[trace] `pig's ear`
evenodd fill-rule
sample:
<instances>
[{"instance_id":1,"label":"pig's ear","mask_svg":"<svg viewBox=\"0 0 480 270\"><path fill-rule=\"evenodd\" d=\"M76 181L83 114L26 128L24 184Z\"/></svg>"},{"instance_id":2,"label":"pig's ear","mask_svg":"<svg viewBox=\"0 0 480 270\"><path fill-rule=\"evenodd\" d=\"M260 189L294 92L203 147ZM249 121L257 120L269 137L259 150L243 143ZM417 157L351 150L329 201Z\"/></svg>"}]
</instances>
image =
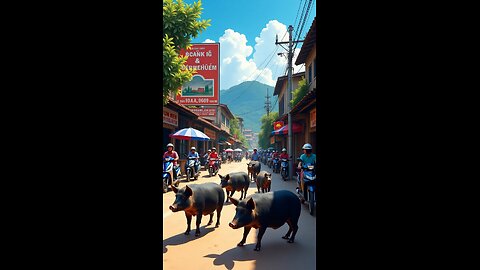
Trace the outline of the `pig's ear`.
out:
<instances>
[{"instance_id":1,"label":"pig's ear","mask_svg":"<svg viewBox=\"0 0 480 270\"><path fill-rule=\"evenodd\" d=\"M220 178L221 179L225 178L219 174L218 175Z\"/></svg>"},{"instance_id":2,"label":"pig's ear","mask_svg":"<svg viewBox=\"0 0 480 270\"><path fill-rule=\"evenodd\" d=\"M238 205L239 201L231 197L229 197L230 201L236 206Z\"/></svg>"},{"instance_id":3,"label":"pig's ear","mask_svg":"<svg viewBox=\"0 0 480 270\"><path fill-rule=\"evenodd\" d=\"M225 177L225 180L229 180L230 177L228 173Z\"/></svg>"},{"instance_id":4,"label":"pig's ear","mask_svg":"<svg viewBox=\"0 0 480 270\"><path fill-rule=\"evenodd\" d=\"M268 173L265 173L264 178L266 178L270 175Z\"/></svg>"},{"instance_id":5,"label":"pig's ear","mask_svg":"<svg viewBox=\"0 0 480 270\"><path fill-rule=\"evenodd\" d=\"M177 194L178 190L174 185L171 185L171 187L175 194L176 192Z\"/></svg>"},{"instance_id":6,"label":"pig's ear","mask_svg":"<svg viewBox=\"0 0 480 270\"><path fill-rule=\"evenodd\" d=\"M193 192L189 186L187 184L186 186L184 195L187 197L191 196L193 193Z\"/></svg>"},{"instance_id":7,"label":"pig's ear","mask_svg":"<svg viewBox=\"0 0 480 270\"><path fill-rule=\"evenodd\" d=\"M254 202L252 198L250 198L247 202L247 208L251 209L252 211L255 207L255 206Z\"/></svg>"},{"instance_id":8,"label":"pig's ear","mask_svg":"<svg viewBox=\"0 0 480 270\"><path fill-rule=\"evenodd\" d=\"M271 173L267 175L270 177L273 175Z\"/></svg>"}]
</instances>

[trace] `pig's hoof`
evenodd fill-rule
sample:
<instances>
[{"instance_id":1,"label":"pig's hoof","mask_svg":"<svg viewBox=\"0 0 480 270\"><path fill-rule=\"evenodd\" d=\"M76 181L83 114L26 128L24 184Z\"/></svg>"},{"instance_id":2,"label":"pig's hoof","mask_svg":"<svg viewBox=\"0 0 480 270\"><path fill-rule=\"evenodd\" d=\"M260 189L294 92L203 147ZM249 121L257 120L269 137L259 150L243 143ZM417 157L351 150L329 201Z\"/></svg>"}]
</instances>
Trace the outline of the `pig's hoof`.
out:
<instances>
[{"instance_id":1,"label":"pig's hoof","mask_svg":"<svg viewBox=\"0 0 480 270\"><path fill-rule=\"evenodd\" d=\"M219 226L219 224L217 224L216 223L215 228L218 228Z\"/></svg>"},{"instance_id":2,"label":"pig's hoof","mask_svg":"<svg viewBox=\"0 0 480 270\"><path fill-rule=\"evenodd\" d=\"M188 235L191 233L188 231L187 231L183 234Z\"/></svg>"},{"instance_id":3,"label":"pig's hoof","mask_svg":"<svg viewBox=\"0 0 480 270\"><path fill-rule=\"evenodd\" d=\"M207 226L212 224L214 222L210 222L206 224L208 225Z\"/></svg>"},{"instance_id":4,"label":"pig's hoof","mask_svg":"<svg viewBox=\"0 0 480 270\"><path fill-rule=\"evenodd\" d=\"M281 238L285 239L289 239L289 237L288 236L284 236Z\"/></svg>"},{"instance_id":5,"label":"pig's hoof","mask_svg":"<svg viewBox=\"0 0 480 270\"><path fill-rule=\"evenodd\" d=\"M294 240L292 239L290 239L289 238L288 243L294 243Z\"/></svg>"},{"instance_id":6,"label":"pig's hoof","mask_svg":"<svg viewBox=\"0 0 480 270\"><path fill-rule=\"evenodd\" d=\"M195 235L196 237L200 236L200 232L196 232Z\"/></svg>"},{"instance_id":7,"label":"pig's hoof","mask_svg":"<svg viewBox=\"0 0 480 270\"><path fill-rule=\"evenodd\" d=\"M244 244L244 242L241 242L236 245L238 246L243 246Z\"/></svg>"},{"instance_id":8,"label":"pig's hoof","mask_svg":"<svg viewBox=\"0 0 480 270\"><path fill-rule=\"evenodd\" d=\"M254 251L260 251L260 247L255 247Z\"/></svg>"}]
</instances>

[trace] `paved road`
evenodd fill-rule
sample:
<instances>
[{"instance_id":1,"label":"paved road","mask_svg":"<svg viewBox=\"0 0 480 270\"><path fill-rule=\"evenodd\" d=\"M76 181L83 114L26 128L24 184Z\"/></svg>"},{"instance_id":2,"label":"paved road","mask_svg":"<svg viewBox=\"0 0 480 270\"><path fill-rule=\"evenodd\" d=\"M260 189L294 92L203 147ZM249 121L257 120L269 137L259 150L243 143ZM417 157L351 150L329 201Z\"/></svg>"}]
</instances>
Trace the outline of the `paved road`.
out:
<instances>
[{"instance_id":1,"label":"paved road","mask_svg":"<svg viewBox=\"0 0 480 270\"><path fill-rule=\"evenodd\" d=\"M209 216L203 216L200 227L201 233L200 237L195 237L195 217L192 218L191 235L184 235L186 228L186 219L183 211L174 214L167 208L174 202L174 193L170 191L163 195L163 268L169 270L202 269L243 269L247 270L256 269L298 269L305 270L316 269L315 257L316 219L309 214L306 205L302 205L302 211L299 222L299 228L294 243L290 244L285 240L281 238L288 230L287 224L277 229L268 228L262 240L262 248L260 252L254 251L258 229L252 229L243 248L235 245L241 240L243 233L243 228L235 230L229 227L228 223L233 219L235 212L235 206L229 202L224 205L221 215L219 228L215 228L216 216L215 213L212 225L206 226ZM272 190L289 190L294 192L296 184L292 181L283 181L279 174L272 173ZM233 162L229 164L222 164L220 171L222 175L237 171L247 171L247 162L244 158L241 162ZM209 177L207 172L203 171L199 179L193 182L197 184L209 182L220 183L220 178L217 176ZM247 196L257 192L255 183L251 183ZM234 198L239 199L241 193L235 191ZM262 170L271 171L266 165L262 164ZM183 180L179 188L188 184Z\"/></svg>"}]
</instances>

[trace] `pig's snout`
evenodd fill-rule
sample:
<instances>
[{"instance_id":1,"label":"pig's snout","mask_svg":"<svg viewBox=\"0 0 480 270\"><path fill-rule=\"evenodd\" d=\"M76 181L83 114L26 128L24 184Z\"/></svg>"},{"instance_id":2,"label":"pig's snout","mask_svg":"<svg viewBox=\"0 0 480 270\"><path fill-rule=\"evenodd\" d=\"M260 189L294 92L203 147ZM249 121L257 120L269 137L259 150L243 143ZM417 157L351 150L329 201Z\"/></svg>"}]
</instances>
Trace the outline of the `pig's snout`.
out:
<instances>
[{"instance_id":1,"label":"pig's snout","mask_svg":"<svg viewBox=\"0 0 480 270\"><path fill-rule=\"evenodd\" d=\"M177 210L176 206L171 205L170 207L169 205L169 209L173 212L175 212Z\"/></svg>"},{"instance_id":2,"label":"pig's snout","mask_svg":"<svg viewBox=\"0 0 480 270\"><path fill-rule=\"evenodd\" d=\"M237 227L237 225L232 223L231 221L229 224L229 225L231 228L236 229Z\"/></svg>"}]
</instances>

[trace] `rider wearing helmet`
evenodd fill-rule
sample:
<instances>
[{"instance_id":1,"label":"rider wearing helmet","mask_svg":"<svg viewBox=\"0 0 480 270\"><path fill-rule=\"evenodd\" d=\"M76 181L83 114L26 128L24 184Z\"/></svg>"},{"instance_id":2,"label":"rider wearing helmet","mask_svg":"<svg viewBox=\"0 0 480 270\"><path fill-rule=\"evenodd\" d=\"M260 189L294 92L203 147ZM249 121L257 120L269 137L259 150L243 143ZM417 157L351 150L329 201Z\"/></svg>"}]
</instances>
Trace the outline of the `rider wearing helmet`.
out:
<instances>
[{"instance_id":1,"label":"rider wearing helmet","mask_svg":"<svg viewBox=\"0 0 480 270\"><path fill-rule=\"evenodd\" d=\"M212 149L212 151L209 156L209 159L213 158L218 159L218 153L216 152L216 148L214 147L212 147L211 151ZM219 170L221 167L221 162L218 162Z\"/></svg>"},{"instance_id":2,"label":"rider wearing helmet","mask_svg":"<svg viewBox=\"0 0 480 270\"><path fill-rule=\"evenodd\" d=\"M280 159L288 159L289 157L287 153L287 151L285 147L284 149L283 147L282 152L280 155Z\"/></svg>"},{"instance_id":3,"label":"rider wearing helmet","mask_svg":"<svg viewBox=\"0 0 480 270\"><path fill-rule=\"evenodd\" d=\"M163 158L164 160L166 157L170 157L174 158L173 163L174 168L173 171L174 180L177 180L176 169L178 167L178 163L177 162L179 158L178 154L175 150L174 152L174 146L172 143L168 143L170 144L167 144L167 151L164 153Z\"/></svg>"},{"instance_id":4,"label":"rider wearing helmet","mask_svg":"<svg viewBox=\"0 0 480 270\"><path fill-rule=\"evenodd\" d=\"M197 160L195 161L198 162L199 158L200 158L198 152L197 154L196 149L195 147L191 147L191 150L189 154L188 153L188 158L193 157ZM195 167L195 175L199 170L199 166L201 165L197 164ZM187 171L187 166L189 165L185 164L185 171Z\"/></svg>"},{"instance_id":5,"label":"rider wearing helmet","mask_svg":"<svg viewBox=\"0 0 480 270\"><path fill-rule=\"evenodd\" d=\"M316 162L316 155L312 153L312 149L313 151L311 144L307 143L303 145L302 149L304 153L300 156L300 160L298 164L298 169L301 169L308 164L315 164ZM301 186L301 190L303 190L303 172L302 170L300 177L300 187L297 187L297 191Z\"/></svg>"}]
</instances>

